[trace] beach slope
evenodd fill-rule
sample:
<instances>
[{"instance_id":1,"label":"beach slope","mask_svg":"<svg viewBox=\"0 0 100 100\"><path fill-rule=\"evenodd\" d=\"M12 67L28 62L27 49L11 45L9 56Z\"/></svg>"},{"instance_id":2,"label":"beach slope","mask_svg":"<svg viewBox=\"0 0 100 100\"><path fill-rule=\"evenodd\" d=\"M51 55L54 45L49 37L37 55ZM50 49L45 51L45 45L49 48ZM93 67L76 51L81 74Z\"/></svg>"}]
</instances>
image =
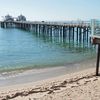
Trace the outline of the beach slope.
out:
<instances>
[{"instance_id":1,"label":"beach slope","mask_svg":"<svg viewBox=\"0 0 100 100\"><path fill-rule=\"evenodd\" d=\"M95 70L96 69L93 68L89 69L77 72L70 74L65 75L53 78L44 80L34 83L21 84L7 87L1 87L0 90L0 100L32 100L100 100L100 78L99 76L95 76Z\"/></svg>"}]
</instances>

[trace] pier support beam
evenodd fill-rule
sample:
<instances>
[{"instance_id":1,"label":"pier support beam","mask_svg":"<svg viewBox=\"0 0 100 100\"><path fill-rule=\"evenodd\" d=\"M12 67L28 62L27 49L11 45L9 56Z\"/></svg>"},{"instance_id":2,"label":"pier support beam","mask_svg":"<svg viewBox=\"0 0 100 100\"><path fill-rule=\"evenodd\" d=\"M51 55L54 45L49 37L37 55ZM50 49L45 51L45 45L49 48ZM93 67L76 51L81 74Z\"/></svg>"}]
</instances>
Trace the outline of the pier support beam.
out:
<instances>
[{"instance_id":1,"label":"pier support beam","mask_svg":"<svg viewBox=\"0 0 100 100\"><path fill-rule=\"evenodd\" d=\"M79 31L79 41L81 45L81 40L82 36L81 38L82 31L82 28L80 26Z\"/></svg>"},{"instance_id":2,"label":"pier support beam","mask_svg":"<svg viewBox=\"0 0 100 100\"><path fill-rule=\"evenodd\" d=\"M78 37L79 39L79 28L77 26L77 32L76 30L77 34L76 35L77 43L78 45L78 39L79 41Z\"/></svg>"},{"instance_id":3,"label":"pier support beam","mask_svg":"<svg viewBox=\"0 0 100 100\"><path fill-rule=\"evenodd\" d=\"M72 41L73 40L74 43L74 33L75 35L74 30L74 26L72 29L73 37Z\"/></svg>"},{"instance_id":4,"label":"pier support beam","mask_svg":"<svg viewBox=\"0 0 100 100\"><path fill-rule=\"evenodd\" d=\"M89 35L88 37L89 31L88 27L87 30L87 42L88 44Z\"/></svg>"},{"instance_id":5,"label":"pier support beam","mask_svg":"<svg viewBox=\"0 0 100 100\"><path fill-rule=\"evenodd\" d=\"M69 26L69 43L70 43L72 35L71 36L72 32L72 27Z\"/></svg>"},{"instance_id":6,"label":"pier support beam","mask_svg":"<svg viewBox=\"0 0 100 100\"><path fill-rule=\"evenodd\" d=\"M97 57L96 70L96 76L100 75L99 74L99 66L100 54L100 44L98 44L98 46Z\"/></svg>"}]
</instances>

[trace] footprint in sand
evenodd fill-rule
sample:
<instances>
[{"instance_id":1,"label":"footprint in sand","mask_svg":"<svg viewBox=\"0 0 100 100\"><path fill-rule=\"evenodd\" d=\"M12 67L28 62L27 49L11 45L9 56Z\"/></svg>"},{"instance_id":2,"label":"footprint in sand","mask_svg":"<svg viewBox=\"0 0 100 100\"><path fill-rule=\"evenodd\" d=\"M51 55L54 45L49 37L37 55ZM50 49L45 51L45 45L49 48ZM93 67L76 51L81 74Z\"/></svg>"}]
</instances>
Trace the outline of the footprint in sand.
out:
<instances>
[{"instance_id":1,"label":"footprint in sand","mask_svg":"<svg viewBox=\"0 0 100 100\"><path fill-rule=\"evenodd\" d=\"M89 82L91 82L91 80L81 80L76 83L79 85L84 85L88 83Z\"/></svg>"}]
</instances>

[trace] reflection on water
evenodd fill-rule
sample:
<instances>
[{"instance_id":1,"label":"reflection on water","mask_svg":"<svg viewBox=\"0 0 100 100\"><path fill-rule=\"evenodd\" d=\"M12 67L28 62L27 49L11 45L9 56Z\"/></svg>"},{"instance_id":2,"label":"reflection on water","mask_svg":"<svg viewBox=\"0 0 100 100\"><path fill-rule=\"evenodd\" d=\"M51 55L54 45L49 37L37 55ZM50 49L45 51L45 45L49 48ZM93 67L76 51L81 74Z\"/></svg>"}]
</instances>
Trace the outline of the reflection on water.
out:
<instances>
[{"instance_id":1,"label":"reflection on water","mask_svg":"<svg viewBox=\"0 0 100 100\"><path fill-rule=\"evenodd\" d=\"M21 68L25 69L33 68L37 68L44 67L65 65L71 63L72 63L86 59L90 58L94 56L95 52L94 48L88 43L82 43L80 44L74 41L74 43L70 39L70 43L67 37L63 38L62 37L58 37L57 34L54 34L52 37L46 34L46 35L43 34L41 35L34 33L21 30L15 29L0 29L0 71L7 70L13 70Z\"/></svg>"}]
</instances>

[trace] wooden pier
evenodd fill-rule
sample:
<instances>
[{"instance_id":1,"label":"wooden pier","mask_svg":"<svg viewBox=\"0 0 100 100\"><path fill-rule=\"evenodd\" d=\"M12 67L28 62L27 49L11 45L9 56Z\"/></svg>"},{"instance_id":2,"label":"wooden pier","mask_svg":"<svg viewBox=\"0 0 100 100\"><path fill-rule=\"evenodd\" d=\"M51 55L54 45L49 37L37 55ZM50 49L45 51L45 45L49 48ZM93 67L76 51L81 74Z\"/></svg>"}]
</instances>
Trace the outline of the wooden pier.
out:
<instances>
[{"instance_id":1,"label":"wooden pier","mask_svg":"<svg viewBox=\"0 0 100 100\"><path fill-rule=\"evenodd\" d=\"M69 22L64 23L62 22L47 22L41 21L43 22L39 22L33 21L35 22L25 21L12 21L14 22L7 21L9 22L5 21L1 21L0 24L1 28L17 28L33 32L35 32L37 35L42 36L40 35L44 36L43 35L50 37L59 37L63 40L61 41L68 40L66 41L70 42L72 41L78 43L76 44L80 44L83 43L81 44L88 43L86 44L90 43L90 39L91 40L89 36L91 34L91 30L90 23L84 22L79 23Z\"/></svg>"}]
</instances>

